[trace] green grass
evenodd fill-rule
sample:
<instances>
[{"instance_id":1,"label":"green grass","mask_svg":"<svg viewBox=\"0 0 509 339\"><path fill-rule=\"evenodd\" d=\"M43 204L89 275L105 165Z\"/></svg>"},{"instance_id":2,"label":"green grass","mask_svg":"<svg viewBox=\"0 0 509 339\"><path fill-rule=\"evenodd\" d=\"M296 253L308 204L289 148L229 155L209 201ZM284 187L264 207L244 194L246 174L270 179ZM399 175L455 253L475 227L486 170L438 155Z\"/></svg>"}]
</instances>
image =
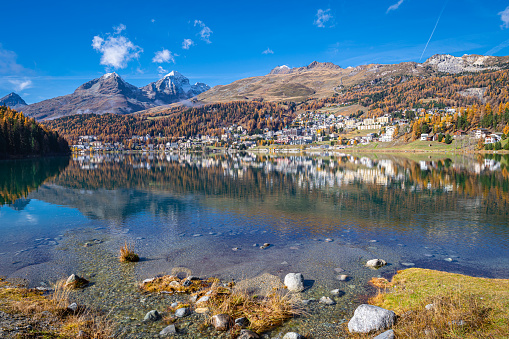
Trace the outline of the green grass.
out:
<instances>
[{"instance_id":1,"label":"green grass","mask_svg":"<svg viewBox=\"0 0 509 339\"><path fill-rule=\"evenodd\" d=\"M388 289L371 299L370 303L393 311L401 317L394 329L397 338L409 338L415 335L424 338L438 337L442 338L509 338L509 280L503 279L492 279L473 277L457 274L418 268L410 268L397 273L391 282L386 284ZM433 310L427 311L424 306L431 303L436 306ZM460 320L464 322L463 326L455 325ZM422 335L426 329L429 335ZM385 285L377 283L378 288Z\"/></svg>"}]
</instances>

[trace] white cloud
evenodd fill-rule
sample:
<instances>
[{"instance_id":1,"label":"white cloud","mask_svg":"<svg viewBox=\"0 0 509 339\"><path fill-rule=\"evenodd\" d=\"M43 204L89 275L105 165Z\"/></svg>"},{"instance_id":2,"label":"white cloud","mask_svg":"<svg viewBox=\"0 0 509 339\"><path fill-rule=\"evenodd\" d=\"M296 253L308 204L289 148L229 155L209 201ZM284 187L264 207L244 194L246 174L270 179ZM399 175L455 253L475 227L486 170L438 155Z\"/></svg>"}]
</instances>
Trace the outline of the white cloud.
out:
<instances>
[{"instance_id":1,"label":"white cloud","mask_svg":"<svg viewBox=\"0 0 509 339\"><path fill-rule=\"evenodd\" d=\"M195 45L194 44L193 40L189 39L184 39L183 43L182 44L182 48L188 50L191 46Z\"/></svg>"},{"instance_id":2,"label":"white cloud","mask_svg":"<svg viewBox=\"0 0 509 339\"><path fill-rule=\"evenodd\" d=\"M318 9L314 23L317 27L321 27L321 28L325 27L325 23L326 23L334 17L330 14L330 9L325 10L319 9Z\"/></svg>"},{"instance_id":3,"label":"white cloud","mask_svg":"<svg viewBox=\"0 0 509 339\"><path fill-rule=\"evenodd\" d=\"M140 53L144 51L142 48L132 43L129 39L122 35L119 34L126 29L125 25L121 24L118 26L114 27L114 34L108 34L105 39L99 36L94 36L92 43L92 46L97 52L102 53L100 64L117 69L127 67L127 64L130 60L138 58Z\"/></svg>"},{"instance_id":4,"label":"white cloud","mask_svg":"<svg viewBox=\"0 0 509 339\"><path fill-rule=\"evenodd\" d=\"M22 80L18 79L13 79L8 81L14 86L15 91L21 91L26 89L32 87L32 81L27 79Z\"/></svg>"},{"instance_id":5,"label":"white cloud","mask_svg":"<svg viewBox=\"0 0 509 339\"><path fill-rule=\"evenodd\" d=\"M168 50L163 48L163 50L156 52L154 57L152 60L152 62L157 63L166 63L170 62L174 63L175 61L174 57L171 52L171 51Z\"/></svg>"},{"instance_id":6,"label":"white cloud","mask_svg":"<svg viewBox=\"0 0 509 339\"><path fill-rule=\"evenodd\" d=\"M499 14L503 23L501 26L501 28L509 28L509 5L505 10L498 13L498 16Z\"/></svg>"},{"instance_id":7,"label":"white cloud","mask_svg":"<svg viewBox=\"0 0 509 339\"><path fill-rule=\"evenodd\" d=\"M156 20L155 19L151 19L151 21L153 24Z\"/></svg>"},{"instance_id":8,"label":"white cloud","mask_svg":"<svg viewBox=\"0 0 509 339\"><path fill-rule=\"evenodd\" d=\"M121 33L122 31L126 30L126 26L124 24L120 24L117 26L113 27L115 31L115 35L116 33L117 35Z\"/></svg>"},{"instance_id":9,"label":"white cloud","mask_svg":"<svg viewBox=\"0 0 509 339\"><path fill-rule=\"evenodd\" d=\"M388 8L386 12L387 13L391 12L389 11L397 10L403 2L405 0L399 0L398 2L394 4L389 7Z\"/></svg>"},{"instance_id":10,"label":"white cloud","mask_svg":"<svg viewBox=\"0 0 509 339\"><path fill-rule=\"evenodd\" d=\"M161 66L158 66L158 72L160 76L162 76L168 73L169 73L169 71L165 69Z\"/></svg>"},{"instance_id":11,"label":"white cloud","mask_svg":"<svg viewBox=\"0 0 509 339\"><path fill-rule=\"evenodd\" d=\"M507 40L492 48L484 54L486 55L490 55L491 56L496 53L505 48L509 47L509 40Z\"/></svg>"},{"instance_id":12,"label":"white cloud","mask_svg":"<svg viewBox=\"0 0 509 339\"><path fill-rule=\"evenodd\" d=\"M18 74L23 72L27 70L21 65L17 63L17 56L15 52L8 50L4 49L0 43L0 74Z\"/></svg>"},{"instance_id":13,"label":"white cloud","mask_svg":"<svg viewBox=\"0 0 509 339\"><path fill-rule=\"evenodd\" d=\"M201 20L195 20L194 23L195 28L197 26L201 27L201 32L200 30L199 34L202 40L208 43L211 43L210 39L210 35L213 33L211 29L204 24Z\"/></svg>"},{"instance_id":14,"label":"white cloud","mask_svg":"<svg viewBox=\"0 0 509 339\"><path fill-rule=\"evenodd\" d=\"M274 52L269 48L268 48L261 53L266 55L269 54L274 54Z\"/></svg>"}]
</instances>

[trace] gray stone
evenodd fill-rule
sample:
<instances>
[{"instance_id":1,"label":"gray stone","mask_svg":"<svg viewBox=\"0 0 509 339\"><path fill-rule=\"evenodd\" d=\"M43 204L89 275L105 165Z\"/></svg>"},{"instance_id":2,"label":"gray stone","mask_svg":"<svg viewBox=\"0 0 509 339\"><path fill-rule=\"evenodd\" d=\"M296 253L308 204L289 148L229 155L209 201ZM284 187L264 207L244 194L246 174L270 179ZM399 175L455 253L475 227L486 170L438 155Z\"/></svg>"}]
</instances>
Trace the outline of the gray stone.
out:
<instances>
[{"instance_id":1,"label":"gray stone","mask_svg":"<svg viewBox=\"0 0 509 339\"><path fill-rule=\"evenodd\" d=\"M207 295L203 295L205 296L200 297L197 301L196 303L198 304L199 303L203 303L207 302L210 298L211 297Z\"/></svg>"},{"instance_id":2,"label":"gray stone","mask_svg":"<svg viewBox=\"0 0 509 339\"><path fill-rule=\"evenodd\" d=\"M395 339L395 335L393 329L386 331L373 338L374 339Z\"/></svg>"},{"instance_id":3,"label":"gray stone","mask_svg":"<svg viewBox=\"0 0 509 339\"><path fill-rule=\"evenodd\" d=\"M239 337L236 338L238 339L259 339L260 337L258 334L252 331L243 329L241 332Z\"/></svg>"},{"instance_id":4,"label":"gray stone","mask_svg":"<svg viewBox=\"0 0 509 339\"><path fill-rule=\"evenodd\" d=\"M334 305L335 303L335 301L331 299L332 298L326 296L322 296L319 301L319 303L327 305Z\"/></svg>"},{"instance_id":5,"label":"gray stone","mask_svg":"<svg viewBox=\"0 0 509 339\"><path fill-rule=\"evenodd\" d=\"M78 310L78 306L77 303L71 303L68 307L67 305L67 309L73 312L76 312Z\"/></svg>"},{"instance_id":6,"label":"gray stone","mask_svg":"<svg viewBox=\"0 0 509 339\"><path fill-rule=\"evenodd\" d=\"M339 274L336 278L337 280L342 281L346 281L348 279L348 275L344 274L340 275Z\"/></svg>"},{"instance_id":7,"label":"gray stone","mask_svg":"<svg viewBox=\"0 0 509 339\"><path fill-rule=\"evenodd\" d=\"M161 319L161 316L157 310L150 310L145 316L143 320L144 321L157 321Z\"/></svg>"},{"instance_id":8,"label":"gray stone","mask_svg":"<svg viewBox=\"0 0 509 339\"><path fill-rule=\"evenodd\" d=\"M370 333L368 332L383 330L391 326L395 323L396 317L395 312L388 310L372 305L362 304L354 311L354 315L348 324L348 328L350 332Z\"/></svg>"},{"instance_id":9,"label":"gray stone","mask_svg":"<svg viewBox=\"0 0 509 339\"><path fill-rule=\"evenodd\" d=\"M299 334L295 332L290 332L286 333L283 337L283 339L301 339L304 337Z\"/></svg>"},{"instance_id":10,"label":"gray stone","mask_svg":"<svg viewBox=\"0 0 509 339\"><path fill-rule=\"evenodd\" d=\"M304 278L302 274L300 273L289 273L285 276L284 283L284 284L290 292L300 292L304 290Z\"/></svg>"},{"instance_id":11,"label":"gray stone","mask_svg":"<svg viewBox=\"0 0 509 339\"><path fill-rule=\"evenodd\" d=\"M192 283L190 280L187 279L181 282L182 286L187 287L193 284Z\"/></svg>"},{"instance_id":12,"label":"gray stone","mask_svg":"<svg viewBox=\"0 0 509 339\"><path fill-rule=\"evenodd\" d=\"M233 322L232 318L227 314L217 314L219 315L214 315L212 318L212 324L215 328L216 330L221 331L227 331L230 327Z\"/></svg>"},{"instance_id":13,"label":"gray stone","mask_svg":"<svg viewBox=\"0 0 509 339\"><path fill-rule=\"evenodd\" d=\"M245 327L249 326L249 321L246 317L243 317L235 319L235 325L237 325L241 327L241 328L245 328Z\"/></svg>"},{"instance_id":14,"label":"gray stone","mask_svg":"<svg viewBox=\"0 0 509 339\"><path fill-rule=\"evenodd\" d=\"M331 290L330 293L333 295L340 295L341 293L342 292L338 289L333 289L335 290Z\"/></svg>"},{"instance_id":15,"label":"gray stone","mask_svg":"<svg viewBox=\"0 0 509 339\"><path fill-rule=\"evenodd\" d=\"M403 266L410 267L412 266L415 266L415 263L408 262L404 262L400 264Z\"/></svg>"},{"instance_id":16,"label":"gray stone","mask_svg":"<svg viewBox=\"0 0 509 339\"><path fill-rule=\"evenodd\" d=\"M372 259L368 261L367 260L366 266L368 267L375 268L379 268L386 265L387 263L385 260L381 259Z\"/></svg>"},{"instance_id":17,"label":"gray stone","mask_svg":"<svg viewBox=\"0 0 509 339\"><path fill-rule=\"evenodd\" d=\"M178 306L178 302L175 302L171 304L170 307L175 308Z\"/></svg>"},{"instance_id":18,"label":"gray stone","mask_svg":"<svg viewBox=\"0 0 509 339\"><path fill-rule=\"evenodd\" d=\"M185 308L180 308L175 311L175 317L180 318L186 317L192 313L190 309L183 307Z\"/></svg>"},{"instance_id":19,"label":"gray stone","mask_svg":"<svg viewBox=\"0 0 509 339\"><path fill-rule=\"evenodd\" d=\"M431 310L434 309L434 304L430 303L432 304L429 304L425 305L425 309L427 310Z\"/></svg>"},{"instance_id":20,"label":"gray stone","mask_svg":"<svg viewBox=\"0 0 509 339\"><path fill-rule=\"evenodd\" d=\"M175 326L173 324L166 327L162 330L161 330L159 334L163 336L172 335L177 333Z\"/></svg>"}]
</instances>

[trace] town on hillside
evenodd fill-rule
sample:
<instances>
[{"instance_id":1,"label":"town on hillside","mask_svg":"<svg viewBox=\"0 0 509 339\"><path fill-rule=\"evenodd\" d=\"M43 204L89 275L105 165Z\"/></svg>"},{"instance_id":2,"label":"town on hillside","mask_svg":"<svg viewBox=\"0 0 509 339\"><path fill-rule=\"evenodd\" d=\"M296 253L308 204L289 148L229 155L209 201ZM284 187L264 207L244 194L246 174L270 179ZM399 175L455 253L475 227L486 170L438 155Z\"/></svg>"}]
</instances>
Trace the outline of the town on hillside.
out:
<instances>
[{"instance_id":1,"label":"town on hillside","mask_svg":"<svg viewBox=\"0 0 509 339\"><path fill-rule=\"evenodd\" d=\"M282 149L291 150L302 150L307 148L334 149L360 148L364 146L385 147L416 140L451 144L455 142L455 149L474 150L484 149L489 150L509 150L509 125L505 125L502 132L494 132L493 129L477 127L468 130L460 128L468 125L467 120L468 110L447 107L437 108L411 108L378 117L364 117L364 112L360 110L356 113L348 116L336 115L327 109L302 111L283 129L274 131L267 128L249 133L247 129L240 124L232 124L223 128L221 135L204 135L200 134L187 137L171 138L164 135L134 135L128 140L121 142L104 142L100 137L92 135L80 136L76 144L71 147L74 152L97 152L137 150L142 151L196 151L225 149L234 150L259 150L266 151ZM433 147L433 142L426 146Z\"/></svg>"}]
</instances>

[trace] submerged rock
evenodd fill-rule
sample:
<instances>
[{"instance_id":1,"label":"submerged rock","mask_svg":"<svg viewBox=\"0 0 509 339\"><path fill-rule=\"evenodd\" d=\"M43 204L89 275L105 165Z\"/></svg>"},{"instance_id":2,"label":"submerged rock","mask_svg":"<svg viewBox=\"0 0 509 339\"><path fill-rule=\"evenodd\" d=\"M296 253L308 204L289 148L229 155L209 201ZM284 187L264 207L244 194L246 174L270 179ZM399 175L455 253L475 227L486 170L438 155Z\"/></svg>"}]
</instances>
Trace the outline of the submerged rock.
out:
<instances>
[{"instance_id":1,"label":"submerged rock","mask_svg":"<svg viewBox=\"0 0 509 339\"><path fill-rule=\"evenodd\" d=\"M173 324L166 327L162 330L161 330L159 334L163 336L172 335L177 333L175 326Z\"/></svg>"},{"instance_id":2,"label":"submerged rock","mask_svg":"<svg viewBox=\"0 0 509 339\"><path fill-rule=\"evenodd\" d=\"M283 339L301 339L304 337L299 334L295 332L290 332L286 333L283 337Z\"/></svg>"},{"instance_id":3,"label":"submerged rock","mask_svg":"<svg viewBox=\"0 0 509 339\"><path fill-rule=\"evenodd\" d=\"M157 321L161 319L161 316L157 310L150 310L145 316L143 320L144 321Z\"/></svg>"},{"instance_id":4,"label":"submerged rock","mask_svg":"<svg viewBox=\"0 0 509 339\"><path fill-rule=\"evenodd\" d=\"M289 273L285 276L284 283L284 284L290 292L300 292L304 290L304 278L302 274L300 273Z\"/></svg>"},{"instance_id":5,"label":"submerged rock","mask_svg":"<svg viewBox=\"0 0 509 339\"><path fill-rule=\"evenodd\" d=\"M89 283L89 281L84 278L77 276L79 275L73 274L69 276L64 286L67 288L75 289L80 288L86 287Z\"/></svg>"},{"instance_id":6,"label":"submerged rock","mask_svg":"<svg viewBox=\"0 0 509 339\"><path fill-rule=\"evenodd\" d=\"M319 301L319 303L327 305L334 305L335 303L335 301L331 299L332 298L326 296L322 296Z\"/></svg>"},{"instance_id":7,"label":"submerged rock","mask_svg":"<svg viewBox=\"0 0 509 339\"><path fill-rule=\"evenodd\" d=\"M392 326L395 322L396 318L395 312L388 310L372 305L362 304L354 311L354 315L348 324L348 328L350 332L369 333L369 332L382 330Z\"/></svg>"},{"instance_id":8,"label":"submerged rock","mask_svg":"<svg viewBox=\"0 0 509 339\"><path fill-rule=\"evenodd\" d=\"M385 260L381 259L372 259L368 261L367 260L366 266L368 267L375 268L379 268L384 266L388 263Z\"/></svg>"}]
</instances>

